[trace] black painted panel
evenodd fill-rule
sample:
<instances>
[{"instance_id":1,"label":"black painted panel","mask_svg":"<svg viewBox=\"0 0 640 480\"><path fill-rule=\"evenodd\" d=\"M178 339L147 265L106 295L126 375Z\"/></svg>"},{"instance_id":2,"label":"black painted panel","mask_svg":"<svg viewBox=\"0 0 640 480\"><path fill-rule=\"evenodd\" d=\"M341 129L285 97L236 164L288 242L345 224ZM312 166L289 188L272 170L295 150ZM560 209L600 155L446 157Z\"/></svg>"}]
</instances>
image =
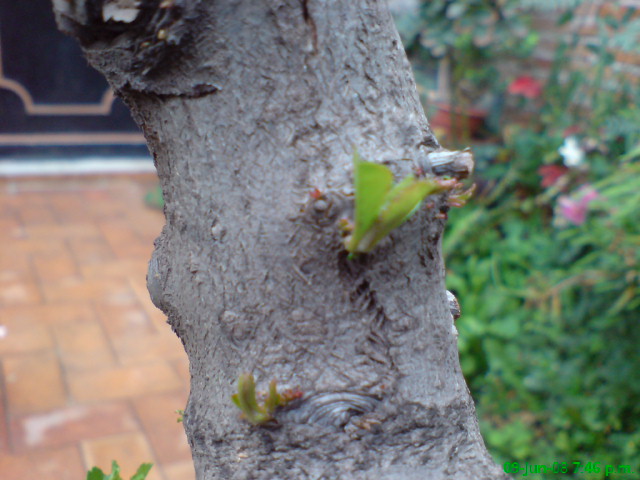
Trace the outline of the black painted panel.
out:
<instances>
[{"instance_id":1,"label":"black painted panel","mask_svg":"<svg viewBox=\"0 0 640 480\"><path fill-rule=\"evenodd\" d=\"M57 30L50 0L0 0L0 156L93 155L148 155L141 134L120 99L111 100L108 85L101 75L87 64L77 43Z\"/></svg>"}]
</instances>

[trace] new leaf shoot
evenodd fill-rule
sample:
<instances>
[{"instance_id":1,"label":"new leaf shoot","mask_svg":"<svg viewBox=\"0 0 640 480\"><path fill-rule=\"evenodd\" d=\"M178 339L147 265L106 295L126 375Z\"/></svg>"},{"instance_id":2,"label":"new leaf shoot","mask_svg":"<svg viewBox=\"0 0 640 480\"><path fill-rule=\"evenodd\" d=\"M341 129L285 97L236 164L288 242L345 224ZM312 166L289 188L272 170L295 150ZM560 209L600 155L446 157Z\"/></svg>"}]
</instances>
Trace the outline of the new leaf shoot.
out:
<instances>
[{"instance_id":1,"label":"new leaf shoot","mask_svg":"<svg viewBox=\"0 0 640 480\"><path fill-rule=\"evenodd\" d=\"M409 219L428 195L435 194L451 188L451 182L428 178L418 178L413 175L409 175L393 186L393 175L389 168L381 164L363 161L356 151L353 158L354 166L355 211L355 226L352 235L348 237L345 243L347 250L352 254L370 252L386 235Z\"/></svg>"}]
</instances>

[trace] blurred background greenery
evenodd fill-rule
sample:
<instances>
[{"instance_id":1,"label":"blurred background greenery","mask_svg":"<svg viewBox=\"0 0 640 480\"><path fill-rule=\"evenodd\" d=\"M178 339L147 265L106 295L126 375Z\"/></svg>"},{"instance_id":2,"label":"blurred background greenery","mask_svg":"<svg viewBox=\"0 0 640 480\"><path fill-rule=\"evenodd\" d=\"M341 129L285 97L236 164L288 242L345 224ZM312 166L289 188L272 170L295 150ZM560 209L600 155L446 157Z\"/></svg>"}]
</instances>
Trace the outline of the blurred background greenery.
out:
<instances>
[{"instance_id":1,"label":"blurred background greenery","mask_svg":"<svg viewBox=\"0 0 640 480\"><path fill-rule=\"evenodd\" d=\"M475 400L485 441L497 461L551 465L555 462L568 462L563 478L639 478L640 472L640 265L640 117L638 81L640 74L640 13L631 2L492 0L420 0L394 2L397 24L415 72L429 120L442 145L450 149L471 146L475 153L477 194L465 208L452 211L444 240L448 288L455 292L463 309L458 323L460 356L463 369ZM605 465L629 465L633 474L605 472ZM573 461L582 462L582 474L574 473Z\"/></svg>"}]
</instances>

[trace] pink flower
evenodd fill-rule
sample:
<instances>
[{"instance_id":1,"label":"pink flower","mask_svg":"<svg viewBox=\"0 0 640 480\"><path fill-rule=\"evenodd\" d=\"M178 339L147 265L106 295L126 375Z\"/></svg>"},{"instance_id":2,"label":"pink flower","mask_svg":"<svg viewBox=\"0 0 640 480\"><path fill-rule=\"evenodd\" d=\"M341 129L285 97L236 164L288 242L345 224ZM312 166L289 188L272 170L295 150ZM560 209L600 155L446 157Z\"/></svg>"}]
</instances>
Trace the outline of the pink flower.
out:
<instances>
[{"instance_id":1,"label":"pink flower","mask_svg":"<svg viewBox=\"0 0 640 480\"><path fill-rule=\"evenodd\" d=\"M566 220L575 225L582 225L586 220L586 216L590 202L599 197L599 195L597 191L591 187L585 186L580 189L577 196L572 197L566 196L561 196L558 198L559 214Z\"/></svg>"},{"instance_id":2,"label":"pink flower","mask_svg":"<svg viewBox=\"0 0 640 480\"><path fill-rule=\"evenodd\" d=\"M556 165L543 165L538 169L538 173L542 176L541 186L545 188L553 185L563 176L568 172L568 168L562 166Z\"/></svg>"},{"instance_id":3,"label":"pink flower","mask_svg":"<svg viewBox=\"0 0 640 480\"><path fill-rule=\"evenodd\" d=\"M521 95L530 99L534 99L540 96L542 92L542 84L536 79L530 76L525 75L516 78L508 87L507 92L513 95Z\"/></svg>"}]
</instances>

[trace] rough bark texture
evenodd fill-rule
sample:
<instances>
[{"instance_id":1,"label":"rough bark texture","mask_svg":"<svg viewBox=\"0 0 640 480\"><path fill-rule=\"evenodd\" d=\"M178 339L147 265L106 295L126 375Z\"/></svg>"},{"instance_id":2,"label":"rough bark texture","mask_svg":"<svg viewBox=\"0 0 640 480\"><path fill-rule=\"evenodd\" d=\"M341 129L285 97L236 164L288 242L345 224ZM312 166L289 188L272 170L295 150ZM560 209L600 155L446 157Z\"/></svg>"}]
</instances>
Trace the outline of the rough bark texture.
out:
<instances>
[{"instance_id":1,"label":"rough bark texture","mask_svg":"<svg viewBox=\"0 0 640 480\"><path fill-rule=\"evenodd\" d=\"M166 313L189 356L192 382L184 424L191 445L198 479L486 479L504 477L489 457L479 433L474 406L461 373L444 284L444 269L440 247L445 199L437 197L370 254L347 260L335 222L352 208L351 158L355 146L366 160L386 161L398 176L407 174L418 160L437 147L419 102L410 68L384 0L274 0L53 0L61 28L79 39L91 64L104 73L143 129L158 170L166 202L166 222L149 267L148 285L154 303ZM253 372L261 390L274 378L282 388L299 386L305 397L277 413L278 428L255 427L240 419L230 397L242 372ZM308 196L317 187L325 196L319 200Z\"/></svg>"}]
</instances>

